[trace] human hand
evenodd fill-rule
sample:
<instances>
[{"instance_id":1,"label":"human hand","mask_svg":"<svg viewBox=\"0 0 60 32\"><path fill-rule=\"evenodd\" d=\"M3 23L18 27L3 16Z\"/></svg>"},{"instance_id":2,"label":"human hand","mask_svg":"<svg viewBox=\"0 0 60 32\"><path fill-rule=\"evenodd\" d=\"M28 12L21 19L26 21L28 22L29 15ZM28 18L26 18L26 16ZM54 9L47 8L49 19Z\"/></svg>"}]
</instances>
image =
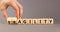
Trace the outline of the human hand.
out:
<instances>
[{"instance_id":1,"label":"human hand","mask_svg":"<svg viewBox=\"0 0 60 32\"><path fill-rule=\"evenodd\" d=\"M8 17L6 10L7 10L8 6L10 6L16 11L16 15L17 19L21 18L22 17L23 9L22 5L17 2L19 1L15 0L10 0L5 4L7 5L3 5L5 6L1 8L3 9L1 9L4 17L5 17L6 20Z\"/></svg>"}]
</instances>

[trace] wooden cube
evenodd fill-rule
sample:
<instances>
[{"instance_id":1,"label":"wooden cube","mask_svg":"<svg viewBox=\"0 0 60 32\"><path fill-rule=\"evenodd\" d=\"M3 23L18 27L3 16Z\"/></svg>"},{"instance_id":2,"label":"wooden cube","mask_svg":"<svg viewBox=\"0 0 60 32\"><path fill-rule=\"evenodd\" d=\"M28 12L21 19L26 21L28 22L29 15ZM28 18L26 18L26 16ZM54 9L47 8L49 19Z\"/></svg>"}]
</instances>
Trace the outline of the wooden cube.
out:
<instances>
[{"instance_id":1,"label":"wooden cube","mask_svg":"<svg viewBox=\"0 0 60 32\"><path fill-rule=\"evenodd\" d=\"M11 20L11 17L8 17L7 19L7 23L10 24Z\"/></svg>"},{"instance_id":2,"label":"wooden cube","mask_svg":"<svg viewBox=\"0 0 60 32\"><path fill-rule=\"evenodd\" d=\"M7 19L7 23L10 24L17 24L16 21L17 23L17 18L15 17L8 17Z\"/></svg>"}]
</instances>

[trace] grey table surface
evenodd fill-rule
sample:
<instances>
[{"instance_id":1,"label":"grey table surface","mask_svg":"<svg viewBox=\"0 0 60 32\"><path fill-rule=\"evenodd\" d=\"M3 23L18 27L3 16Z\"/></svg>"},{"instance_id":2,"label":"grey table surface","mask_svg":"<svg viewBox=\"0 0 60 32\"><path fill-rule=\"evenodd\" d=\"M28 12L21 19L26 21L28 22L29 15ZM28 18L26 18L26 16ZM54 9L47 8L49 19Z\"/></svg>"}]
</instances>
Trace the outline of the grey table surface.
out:
<instances>
[{"instance_id":1,"label":"grey table surface","mask_svg":"<svg viewBox=\"0 0 60 32\"><path fill-rule=\"evenodd\" d=\"M6 24L0 23L0 32L60 32L60 24L47 25L11 25L4 23Z\"/></svg>"}]
</instances>

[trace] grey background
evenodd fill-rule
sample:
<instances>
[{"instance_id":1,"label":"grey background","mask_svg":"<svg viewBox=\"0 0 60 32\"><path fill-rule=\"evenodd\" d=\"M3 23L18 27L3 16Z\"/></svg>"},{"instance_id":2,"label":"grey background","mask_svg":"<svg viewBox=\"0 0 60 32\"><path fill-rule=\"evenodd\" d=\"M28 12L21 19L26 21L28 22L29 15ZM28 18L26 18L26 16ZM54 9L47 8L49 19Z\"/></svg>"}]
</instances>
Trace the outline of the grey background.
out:
<instances>
[{"instance_id":1,"label":"grey background","mask_svg":"<svg viewBox=\"0 0 60 32\"><path fill-rule=\"evenodd\" d=\"M23 15L22 17L25 18L54 18L54 23L56 24L52 25L9 25L6 23L1 11L0 12L0 31L3 32L59 32L60 31L59 27L60 29L60 13L59 15L60 11L60 0L18 0L18 2L22 4L24 8ZM8 15L13 17L14 15L15 17L15 11L11 8L13 7L9 7L7 10Z\"/></svg>"}]
</instances>

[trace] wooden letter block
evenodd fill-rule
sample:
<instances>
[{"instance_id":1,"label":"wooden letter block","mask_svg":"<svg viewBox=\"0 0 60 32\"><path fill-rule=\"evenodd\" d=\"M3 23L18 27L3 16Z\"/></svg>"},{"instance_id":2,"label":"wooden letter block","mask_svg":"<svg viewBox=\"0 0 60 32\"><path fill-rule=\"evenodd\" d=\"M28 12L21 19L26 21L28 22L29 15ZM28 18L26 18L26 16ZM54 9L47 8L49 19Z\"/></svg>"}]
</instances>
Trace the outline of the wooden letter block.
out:
<instances>
[{"instance_id":1,"label":"wooden letter block","mask_svg":"<svg viewBox=\"0 0 60 32\"><path fill-rule=\"evenodd\" d=\"M7 23L10 24L17 24L16 21L17 23L17 18L15 17L8 17L7 19Z\"/></svg>"}]
</instances>

